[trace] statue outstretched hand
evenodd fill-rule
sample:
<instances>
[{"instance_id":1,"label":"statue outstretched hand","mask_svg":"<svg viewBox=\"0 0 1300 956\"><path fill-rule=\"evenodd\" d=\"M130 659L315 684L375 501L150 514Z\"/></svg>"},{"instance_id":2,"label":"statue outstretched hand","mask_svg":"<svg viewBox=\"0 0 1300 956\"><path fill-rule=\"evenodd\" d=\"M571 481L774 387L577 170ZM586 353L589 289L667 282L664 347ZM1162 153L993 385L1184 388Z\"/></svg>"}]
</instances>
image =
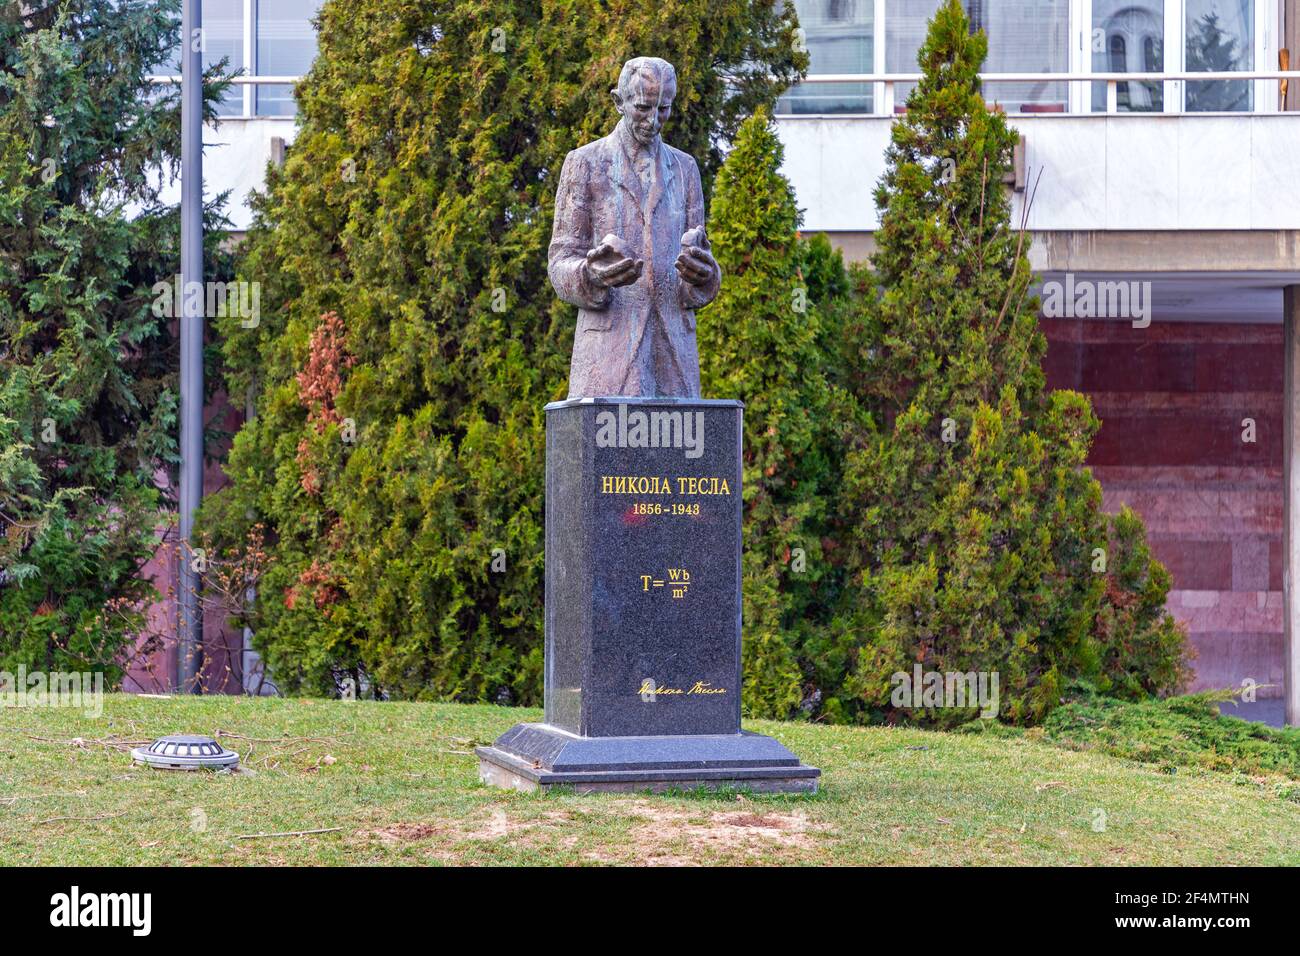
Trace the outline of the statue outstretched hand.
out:
<instances>
[{"instance_id":1,"label":"statue outstretched hand","mask_svg":"<svg viewBox=\"0 0 1300 956\"><path fill-rule=\"evenodd\" d=\"M683 281L695 286L707 285L716 274L717 265L711 253L705 228L701 225L687 231L681 238L682 250L675 262L675 267Z\"/></svg>"},{"instance_id":2,"label":"statue outstretched hand","mask_svg":"<svg viewBox=\"0 0 1300 956\"><path fill-rule=\"evenodd\" d=\"M635 257L632 251L622 239L611 233L605 236L597 247L586 253L586 267L588 274L595 285L605 288L624 286L635 282L642 274L644 267L644 260Z\"/></svg>"}]
</instances>

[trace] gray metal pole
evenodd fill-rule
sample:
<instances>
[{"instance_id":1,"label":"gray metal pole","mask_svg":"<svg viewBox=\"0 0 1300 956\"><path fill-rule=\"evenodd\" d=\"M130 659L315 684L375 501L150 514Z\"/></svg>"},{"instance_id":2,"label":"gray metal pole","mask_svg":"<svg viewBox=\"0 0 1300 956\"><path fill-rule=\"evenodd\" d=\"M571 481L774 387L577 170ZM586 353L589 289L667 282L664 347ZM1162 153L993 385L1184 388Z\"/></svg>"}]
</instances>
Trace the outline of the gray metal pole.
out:
<instances>
[{"instance_id":1,"label":"gray metal pole","mask_svg":"<svg viewBox=\"0 0 1300 956\"><path fill-rule=\"evenodd\" d=\"M202 658L202 617L199 599L199 574L195 571L190 545L195 513L203 494L203 351L205 295L190 295L191 283L203 284L202 64L201 0L183 0L182 33L181 273L182 305L180 324L181 353L180 362L180 534L181 540L177 618L178 632L176 690L197 693Z\"/></svg>"}]
</instances>

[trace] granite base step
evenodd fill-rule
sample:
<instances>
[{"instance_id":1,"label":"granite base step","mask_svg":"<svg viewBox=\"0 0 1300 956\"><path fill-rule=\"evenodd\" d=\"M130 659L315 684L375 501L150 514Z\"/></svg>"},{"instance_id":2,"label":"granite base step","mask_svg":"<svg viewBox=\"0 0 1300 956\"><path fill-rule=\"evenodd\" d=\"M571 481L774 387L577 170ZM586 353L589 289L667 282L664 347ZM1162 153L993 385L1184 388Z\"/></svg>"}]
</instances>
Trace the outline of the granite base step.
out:
<instances>
[{"instance_id":1,"label":"granite base step","mask_svg":"<svg viewBox=\"0 0 1300 956\"><path fill-rule=\"evenodd\" d=\"M603 792L663 792L669 790L734 789L764 792L816 793L821 770L804 765L777 740L760 734L582 737L544 724L524 723L511 728L491 746L476 748L483 783L525 791L562 787L571 788L580 793Z\"/></svg>"}]
</instances>

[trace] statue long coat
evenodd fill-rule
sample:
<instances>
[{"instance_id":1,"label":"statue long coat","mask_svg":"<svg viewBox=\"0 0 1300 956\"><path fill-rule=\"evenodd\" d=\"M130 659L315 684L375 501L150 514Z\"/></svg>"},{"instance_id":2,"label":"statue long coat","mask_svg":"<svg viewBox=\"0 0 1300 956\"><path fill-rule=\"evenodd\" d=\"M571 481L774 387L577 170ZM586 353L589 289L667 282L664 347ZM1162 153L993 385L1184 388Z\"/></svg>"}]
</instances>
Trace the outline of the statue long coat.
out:
<instances>
[{"instance_id":1,"label":"statue long coat","mask_svg":"<svg viewBox=\"0 0 1300 956\"><path fill-rule=\"evenodd\" d=\"M580 308L571 362L569 398L608 396L700 397L700 384L694 310L712 301L720 288L720 272L715 263L713 279L699 287L683 281L674 267L683 233L704 223L704 205L699 169L691 156L660 141L650 189L647 194L635 165L636 143L622 121L610 135L570 152L564 163L557 192L552 239L549 248L549 276L559 298ZM585 255L609 233L617 234L646 265L636 283L616 288L601 288L590 283L584 271Z\"/></svg>"}]
</instances>

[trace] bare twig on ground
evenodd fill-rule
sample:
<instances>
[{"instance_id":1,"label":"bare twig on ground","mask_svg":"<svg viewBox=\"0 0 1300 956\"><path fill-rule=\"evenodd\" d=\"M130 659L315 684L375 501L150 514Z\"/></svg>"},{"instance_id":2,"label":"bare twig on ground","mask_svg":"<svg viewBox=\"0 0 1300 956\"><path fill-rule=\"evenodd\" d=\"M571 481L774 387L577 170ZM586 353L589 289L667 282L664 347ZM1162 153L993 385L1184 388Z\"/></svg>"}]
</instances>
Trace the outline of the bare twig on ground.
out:
<instances>
[{"instance_id":1,"label":"bare twig on ground","mask_svg":"<svg viewBox=\"0 0 1300 956\"><path fill-rule=\"evenodd\" d=\"M62 821L91 822L99 821L121 817L126 815L126 811L118 813L98 815L89 817L61 816L39 821L37 825L42 825Z\"/></svg>"},{"instance_id":2,"label":"bare twig on ground","mask_svg":"<svg viewBox=\"0 0 1300 956\"><path fill-rule=\"evenodd\" d=\"M24 734L24 736L37 741L53 743L82 748L91 744L107 747L121 751L130 749L152 743L152 740L122 740L113 738L95 739L88 739L77 737L65 740L39 736L31 734Z\"/></svg>"},{"instance_id":3,"label":"bare twig on ground","mask_svg":"<svg viewBox=\"0 0 1300 956\"><path fill-rule=\"evenodd\" d=\"M293 831L269 833L247 834L236 836L239 840L253 839L291 837L309 835L314 835L341 831L345 828L339 827L327 828Z\"/></svg>"}]
</instances>

